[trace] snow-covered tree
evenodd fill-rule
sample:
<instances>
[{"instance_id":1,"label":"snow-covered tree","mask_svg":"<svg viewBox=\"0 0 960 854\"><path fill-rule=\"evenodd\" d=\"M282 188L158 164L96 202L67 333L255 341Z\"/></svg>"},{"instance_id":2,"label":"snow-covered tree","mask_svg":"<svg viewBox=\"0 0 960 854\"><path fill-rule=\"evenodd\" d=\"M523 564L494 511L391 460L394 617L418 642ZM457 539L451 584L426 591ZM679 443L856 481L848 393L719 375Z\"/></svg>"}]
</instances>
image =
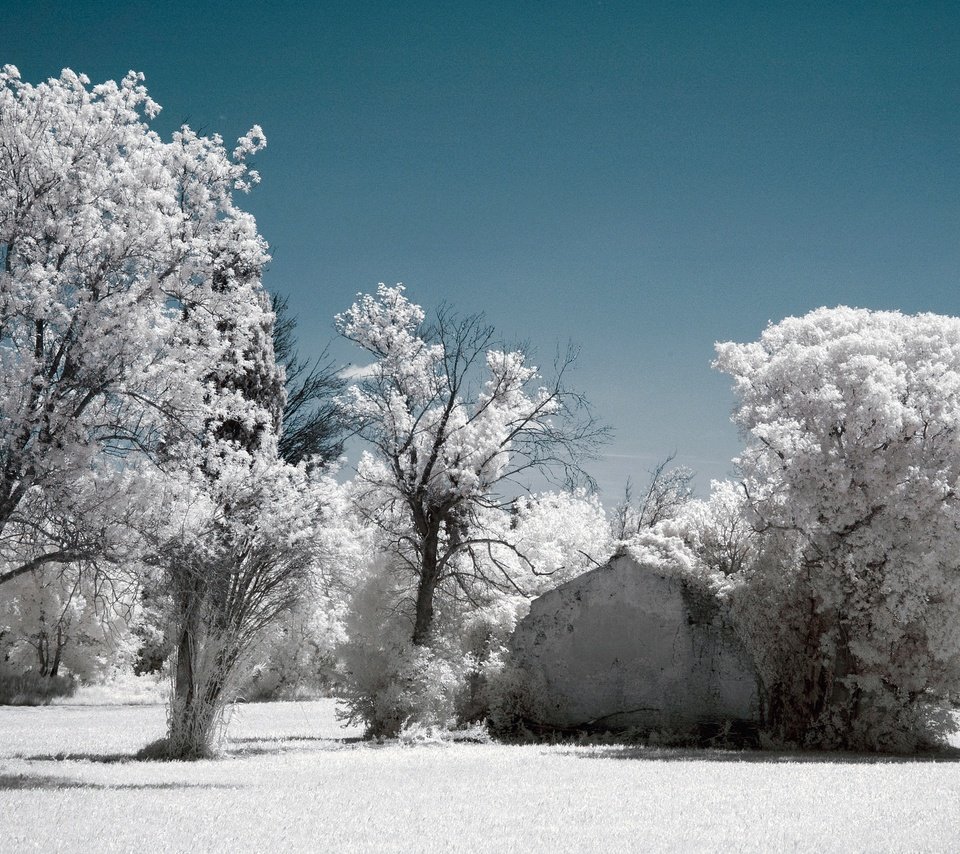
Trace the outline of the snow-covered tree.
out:
<instances>
[{"instance_id":1,"label":"snow-covered tree","mask_svg":"<svg viewBox=\"0 0 960 854\"><path fill-rule=\"evenodd\" d=\"M136 641L129 627L136 620L137 604L134 585L116 585L115 580L100 574L85 572L81 566L62 564L55 573L36 571L22 574L10 583L12 596L0 602L0 662L7 661L45 677L56 677L65 670L81 680L89 681L103 676L114 667L129 665L135 655Z\"/></svg>"},{"instance_id":2,"label":"snow-covered tree","mask_svg":"<svg viewBox=\"0 0 960 854\"><path fill-rule=\"evenodd\" d=\"M233 205L232 190L245 190L258 179L243 161L263 143L258 127L241 139L231 158L218 137L200 137L185 126L165 143L148 125L159 110L135 73L91 87L87 77L68 71L37 86L23 82L14 66L0 71L0 549L0 585L48 564L102 561L110 550L103 506L78 506L75 497L89 493L88 479L111 477L134 453L160 458L171 424L195 436L202 435L210 410L230 405L208 380L232 343L216 328L226 296L216 283L261 266L267 255L251 218ZM52 508L71 524L45 527L45 537L37 538L38 508Z\"/></svg>"},{"instance_id":3,"label":"snow-covered tree","mask_svg":"<svg viewBox=\"0 0 960 854\"><path fill-rule=\"evenodd\" d=\"M515 541L498 528L499 511L510 501L502 495L528 472L558 473L570 480L581 474L580 463L603 435L586 408L584 399L564 386L564 371L570 360L559 366L556 380L546 386L523 352L493 348L494 330L479 316L460 318L441 310L432 324L424 325L425 312L405 297L403 287L380 285L376 296L365 295L336 319L340 333L375 357L366 380L350 388L343 407L371 448L362 455L354 483L357 504L415 580L412 637L414 645L427 645L433 625L437 590L458 591L466 597L477 584L509 591L517 587L502 557L509 554L534 567Z\"/></svg>"},{"instance_id":4,"label":"snow-covered tree","mask_svg":"<svg viewBox=\"0 0 960 854\"><path fill-rule=\"evenodd\" d=\"M237 686L243 657L266 629L298 601L311 578L313 530L319 514L319 489L303 464L294 467L281 458L278 447L285 398L283 369L276 364L273 337L274 315L260 279L268 255L251 216L234 207L231 190L248 183L231 168L240 158L264 145L262 135L242 139L232 159L218 138L202 138L185 128L174 139L179 144L172 158L186 195L204 202L198 218L209 230L205 268L195 270L187 292L179 294L180 320L177 330L180 346L202 353L205 422L199 436L172 424L165 435L164 464L174 484L169 526L159 549L173 605L176 634L176 669L166 753L184 757L204 755L211 747L223 706Z\"/></svg>"},{"instance_id":5,"label":"snow-covered tree","mask_svg":"<svg viewBox=\"0 0 960 854\"><path fill-rule=\"evenodd\" d=\"M256 635L299 594L309 563L314 491L308 474L281 461L276 450L284 399L284 375L274 360L273 314L260 280L268 251L252 217L237 206L234 197L260 180L246 161L266 143L256 126L228 153L220 136L202 136L184 125L165 143L148 125L158 111L137 74L91 87L88 78L69 71L36 87L22 82L15 68L7 65L0 76L0 516L1 582L10 582L52 562L81 566L116 557L117 532L137 530L149 561L162 565L176 624L177 672L169 751L181 756L205 750L237 661ZM122 484L117 501L86 501L104 480ZM152 513L131 521L127 507L142 508L144 495Z\"/></svg>"},{"instance_id":6,"label":"snow-covered tree","mask_svg":"<svg viewBox=\"0 0 960 854\"><path fill-rule=\"evenodd\" d=\"M649 480L638 501L634 503L632 483L628 479L623 499L614 509L612 523L614 535L618 540L627 540L646 529L651 528L663 521L676 517L692 497L694 472L686 466L670 466L676 455L671 453L651 471Z\"/></svg>"},{"instance_id":7,"label":"snow-covered tree","mask_svg":"<svg viewBox=\"0 0 960 854\"><path fill-rule=\"evenodd\" d=\"M819 310L769 326L756 344L718 344L716 366L734 378L737 407L734 417L747 441L739 461L749 522L759 535L780 540L774 548L767 542L757 565L747 576L748 587L760 592L750 603L764 615L750 626L755 647L780 648L779 663L766 671L769 714L785 738L809 744L877 748L897 746L930 706L943 702L960 687L960 349L960 319L927 314L913 315L842 308Z\"/></svg>"}]
</instances>

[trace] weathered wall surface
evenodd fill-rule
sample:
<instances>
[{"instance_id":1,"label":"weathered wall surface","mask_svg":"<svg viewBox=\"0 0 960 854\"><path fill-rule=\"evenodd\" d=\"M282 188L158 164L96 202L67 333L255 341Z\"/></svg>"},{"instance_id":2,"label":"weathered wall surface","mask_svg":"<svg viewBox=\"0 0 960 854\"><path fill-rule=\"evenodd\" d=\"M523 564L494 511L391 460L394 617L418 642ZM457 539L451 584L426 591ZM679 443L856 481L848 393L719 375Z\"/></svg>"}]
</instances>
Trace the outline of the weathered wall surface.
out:
<instances>
[{"instance_id":1,"label":"weathered wall surface","mask_svg":"<svg viewBox=\"0 0 960 854\"><path fill-rule=\"evenodd\" d=\"M757 686L752 660L725 623L715 603L676 575L643 565L626 553L536 599L528 616L520 622L511 640L512 660L524 670L529 696L537 699L530 711L534 722L547 727L621 729L634 726L660 730L700 732L729 722L754 724L760 715Z\"/></svg>"}]
</instances>

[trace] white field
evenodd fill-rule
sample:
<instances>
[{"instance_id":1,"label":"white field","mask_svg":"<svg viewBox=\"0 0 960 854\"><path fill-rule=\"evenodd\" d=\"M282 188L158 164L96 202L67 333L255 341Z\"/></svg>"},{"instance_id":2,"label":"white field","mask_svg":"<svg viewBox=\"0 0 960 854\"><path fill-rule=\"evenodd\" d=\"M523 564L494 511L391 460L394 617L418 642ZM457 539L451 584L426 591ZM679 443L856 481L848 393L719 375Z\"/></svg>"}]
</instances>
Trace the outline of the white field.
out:
<instances>
[{"instance_id":1,"label":"white field","mask_svg":"<svg viewBox=\"0 0 960 854\"><path fill-rule=\"evenodd\" d=\"M162 706L61 706L42 708L0 707L0 850L135 851L520 851L947 851L960 849L960 762L903 760L629 748L468 744L376 745L355 740L359 731L339 729L329 701L238 706L229 725L227 751L222 759L192 763L134 761L131 753L164 732L165 713Z\"/></svg>"}]
</instances>

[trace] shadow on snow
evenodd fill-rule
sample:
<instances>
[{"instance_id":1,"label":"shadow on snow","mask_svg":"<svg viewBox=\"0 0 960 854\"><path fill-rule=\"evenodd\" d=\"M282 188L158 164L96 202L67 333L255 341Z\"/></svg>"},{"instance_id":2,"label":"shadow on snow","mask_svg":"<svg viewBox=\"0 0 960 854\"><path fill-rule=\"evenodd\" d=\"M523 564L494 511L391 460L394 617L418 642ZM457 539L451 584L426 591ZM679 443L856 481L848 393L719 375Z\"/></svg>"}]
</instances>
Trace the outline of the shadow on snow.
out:
<instances>
[{"instance_id":1,"label":"shadow on snow","mask_svg":"<svg viewBox=\"0 0 960 854\"><path fill-rule=\"evenodd\" d=\"M86 789L97 790L132 790L217 789L235 789L241 787L234 785L211 783L164 782L154 783L106 783L88 782L71 778L48 775L8 774L0 774L0 790L35 790Z\"/></svg>"},{"instance_id":2,"label":"shadow on snow","mask_svg":"<svg viewBox=\"0 0 960 854\"><path fill-rule=\"evenodd\" d=\"M949 747L913 754L886 754L820 751L730 750L715 748L675 748L625 745L621 746L613 745L595 746L585 745L574 748L561 749L559 753L582 759L604 759L646 761L689 762L723 762L777 764L804 763L823 764L889 764L923 762L960 763L960 748Z\"/></svg>"},{"instance_id":3,"label":"shadow on snow","mask_svg":"<svg viewBox=\"0 0 960 854\"><path fill-rule=\"evenodd\" d=\"M224 743L222 752L210 760L237 758L268 754L277 755L298 749L303 751L322 749L336 750L355 746L363 743L364 739L360 737L333 738L317 736L273 736L271 737L253 737L231 738ZM13 756L28 761L83 761L105 764L127 763L149 761L141 755L141 751L122 753L62 752ZM173 759L151 759L150 762L182 762L187 760Z\"/></svg>"}]
</instances>

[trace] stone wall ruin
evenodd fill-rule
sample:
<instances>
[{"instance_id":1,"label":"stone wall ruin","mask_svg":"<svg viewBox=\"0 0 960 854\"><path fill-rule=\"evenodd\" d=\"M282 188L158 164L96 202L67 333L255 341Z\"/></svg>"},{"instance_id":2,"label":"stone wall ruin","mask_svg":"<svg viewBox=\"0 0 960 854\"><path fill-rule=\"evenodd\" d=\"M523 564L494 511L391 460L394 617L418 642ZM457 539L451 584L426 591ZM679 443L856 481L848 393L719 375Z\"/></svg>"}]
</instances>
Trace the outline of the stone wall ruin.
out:
<instances>
[{"instance_id":1,"label":"stone wall ruin","mask_svg":"<svg viewBox=\"0 0 960 854\"><path fill-rule=\"evenodd\" d=\"M755 734L759 717L759 691L752 660L729 626L713 596L699 589L693 580L662 565L621 551L604 566L581 575L534 600L529 615L520 622L511 639L511 659L524 682L526 724L534 729L565 731L639 729L705 737L732 732Z\"/></svg>"}]
</instances>

